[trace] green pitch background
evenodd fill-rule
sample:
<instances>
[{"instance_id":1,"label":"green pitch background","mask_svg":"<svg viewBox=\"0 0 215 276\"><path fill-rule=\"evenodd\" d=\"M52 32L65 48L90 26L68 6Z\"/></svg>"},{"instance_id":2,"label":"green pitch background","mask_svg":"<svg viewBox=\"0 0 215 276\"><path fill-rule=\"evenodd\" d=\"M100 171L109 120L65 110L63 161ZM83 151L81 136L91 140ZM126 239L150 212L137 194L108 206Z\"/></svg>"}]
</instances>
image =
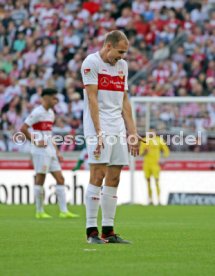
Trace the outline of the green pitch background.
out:
<instances>
[{"instance_id":1,"label":"green pitch background","mask_svg":"<svg viewBox=\"0 0 215 276\"><path fill-rule=\"evenodd\" d=\"M80 214L82 218L70 220L63 220L58 218L58 206L47 206L46 211L55 217L51 220L41 221L34 219L34 206L12 206L0 205L0 275L4 276L59 275L112 275L166 275L180 275L207 276L214 275L215 267L215 207L170 206L166 207L121 206L117 208L116 232L133 241L132 245L115 244L95 245L88 245L85 240L85 211L83 206L77 206L70 208L75 212Z\"/></svg>"}]
</instances>

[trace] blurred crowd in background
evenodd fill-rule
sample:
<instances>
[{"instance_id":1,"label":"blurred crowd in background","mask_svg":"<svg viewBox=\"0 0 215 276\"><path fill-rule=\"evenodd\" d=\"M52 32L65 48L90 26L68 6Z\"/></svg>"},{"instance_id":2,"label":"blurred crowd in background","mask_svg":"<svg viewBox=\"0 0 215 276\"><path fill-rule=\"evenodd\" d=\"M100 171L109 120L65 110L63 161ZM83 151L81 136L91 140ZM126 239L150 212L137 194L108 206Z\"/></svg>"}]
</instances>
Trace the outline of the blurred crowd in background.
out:
<instances>
[{"instance_id":1,"label":"blurred crowd in background","mask_svg":"<svg viewBox=\"0 0 215 276\"><path fill-rule=\"evenodd\" d=\"M56 87L59 92L59 101L55 110L57 117L53 133L62 134L81 134L83 130L82 122L83 106L83 85L81 80L80 69L83 59L89 54L98 51L102 46L105 35L108 31L119 29L125 32L130 42L130 48L124 59L128 60L130 81L138 72L146 70L153 59L157 65L143 77L131 82L129 90L130 96L191 96L195 97L202 96L215 97L215 0L190 1L186 0L165 1L127 0L94 0L90 1L68 0L0 0L0 151L17 151L21 149L11 141L12 134L17 131L33 108L40 104L40 97L43 87ZM215 131L215 103L206 105L186 104L177 108L169 105L160 106L156 111L156 120L162 128L170 129L175 126L192 126L191 130L195 131L200 128L211 131ZM185 34L185 39L177 45L175 51L171 52L169 47L180 34ZM140 122L145 115L143 106L139 105L136 110ZM69 146L61 145L61 151L80 150L75 145ZM201 128L196 118L203 118Z\"/></svg>"}]
</instances>

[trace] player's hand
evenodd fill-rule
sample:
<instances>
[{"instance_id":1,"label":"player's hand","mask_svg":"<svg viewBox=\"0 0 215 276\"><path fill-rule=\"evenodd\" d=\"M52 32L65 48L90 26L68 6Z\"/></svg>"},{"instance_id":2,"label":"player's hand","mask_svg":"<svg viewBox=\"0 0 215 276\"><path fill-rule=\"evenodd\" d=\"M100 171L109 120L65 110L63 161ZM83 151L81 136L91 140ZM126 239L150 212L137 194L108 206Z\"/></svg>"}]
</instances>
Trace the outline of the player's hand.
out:
<instances>
[{"instance_id":1,"label":"player's hand","mask_svg":"<svg viewBox=\"0 0 215 276\"><path fill-rule=\"evenodd\" d=\"M104 150L104 144L102 134L99 134L97 137L98 140L96 148L94 152L94 155L96 159L99 159L100 158L102 147Z\"/></svg>"},{"instance_id":2,"label":"player's hand","mask_svg":"<svg viewBox=\"0 0 215 276\"><path fill-rule=\"evenodd\" d=\"M36 141L34 144L39 148L46 148L47 146L47 142L43 140L39 140L41 141Z\"/></svg>"},{"instance_id":3,"label":"player's hand","mask_svg":"<svg viewBox=\"0 0 215 276\"><path fill-rule=\"evenodd\" d=\"M131 155L135 157L139 155L139 145L140 141L139 136L138 134L132 134L134 135L129 135L128 138L128 148Z\"/></svg>"}]
</instances>

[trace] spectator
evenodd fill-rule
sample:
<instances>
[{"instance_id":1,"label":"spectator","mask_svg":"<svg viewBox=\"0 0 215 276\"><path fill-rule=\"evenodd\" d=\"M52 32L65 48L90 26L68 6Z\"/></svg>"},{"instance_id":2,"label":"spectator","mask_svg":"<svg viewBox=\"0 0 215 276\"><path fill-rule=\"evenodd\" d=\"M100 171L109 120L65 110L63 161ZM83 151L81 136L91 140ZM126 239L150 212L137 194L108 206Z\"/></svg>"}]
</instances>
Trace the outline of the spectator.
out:
<instances>
[{"instance_id":1,"label":"spectator","mask_svg":"<svg viewBox=\"0 0 215 276\"><path fill-rule=\"evenodd\" d=\"M80 118L82 117L83 109L83 100L81 100L81 97L79 93L74 93L71 97L71 113L73 118L81 119Z\"/></svg>"},{"instance_id":2,"label":"spectator","mask_svg":"<svg viewBox=\"0 0 215 276\"><path fill-rule=\"evenodd\" d=\"M122 28L123 28L127 25L128 25L131 20L132 20L132 16L131 9L126 7L126 9L125 7L122 11L122 13L121 17L119 17L116 21L116 26Z\"/></svg>"},{"instance_id":3,"label":"spectator","mask_svg":"<svg viewBox=\"0 0 215 276\"><path fill-rule=\"evenodd\" d=\"M25 49L26 45L26 41L24 37L24 33L20 32L18 35L17 39L14 41L13 50L16 51L21 52Z\"/></svg>"},{"instance_id":4,"label":"spectator","mask_svg":"<svg viewBox=\"0 0 215 276\"><path fill-rule=\"evenodd\" d=\"M17 80L15 78L11 78L11 85L6 88L4 98L6 104L10 102L15 96L20 96L21 94L21 89L20 85L19 85Z\"/></svg>"}]
</instances>

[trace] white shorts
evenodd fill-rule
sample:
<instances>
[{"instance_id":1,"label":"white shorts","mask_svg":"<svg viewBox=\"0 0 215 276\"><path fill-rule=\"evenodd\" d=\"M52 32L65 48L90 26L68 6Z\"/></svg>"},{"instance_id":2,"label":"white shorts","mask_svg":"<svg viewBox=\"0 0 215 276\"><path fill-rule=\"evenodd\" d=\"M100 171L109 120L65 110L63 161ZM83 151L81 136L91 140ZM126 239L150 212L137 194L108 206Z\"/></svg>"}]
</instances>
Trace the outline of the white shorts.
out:
<instances>
[{"instance_id":1,"label":"white shorts","mask_svg":"<svg viewBox=\"0 0 215 276\"><path fill-rule=\"evenodd\" d=\"M94 152L96 148L97 144L97 137L95 136L88 137L87 136L86 141L88 156L88 163L91 164L107 164L108 166L115 165L121 165L125 166L129 164L128 155L128 148L126 140L126 137L121 137L113 135L108 135L103 138L104 146L105 147L101 149L101 155L99 159L95 159ZM94 141L94 143L91 142Z\"/></svg>"},{"instance_id":2,"label":"white shorts","mask_svg":"<svg viewBox=\"0 0 215 276\"><path fill-rule=\"evenodd\" d=\"M49 172L61 171L61 167L59 162L57 156L48 156L40 155L36 154L38 155L32 155L32 159L35 172L38 173L45 174Z\"/></svg>"}]
</instances>

